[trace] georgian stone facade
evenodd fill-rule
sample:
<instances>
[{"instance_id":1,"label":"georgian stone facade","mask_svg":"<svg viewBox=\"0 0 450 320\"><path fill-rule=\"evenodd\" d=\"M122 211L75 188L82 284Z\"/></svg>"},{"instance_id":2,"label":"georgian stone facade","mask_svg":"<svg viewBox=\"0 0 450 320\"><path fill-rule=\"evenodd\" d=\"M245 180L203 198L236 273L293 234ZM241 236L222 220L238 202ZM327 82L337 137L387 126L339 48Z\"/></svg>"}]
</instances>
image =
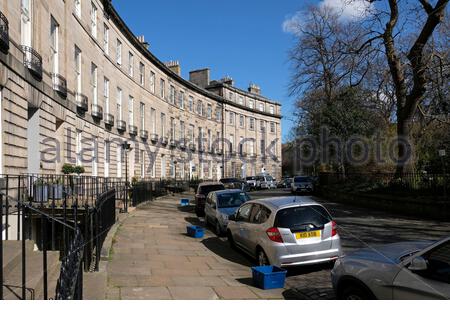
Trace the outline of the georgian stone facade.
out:
<instances>
[{"instance_id":1,"label":"georgian stone facade","mask_svg":"<svg viewBox=\"0 0 450 320\"><path fill-rule=\"evenodd\" d=\"M178 62L162 63L149 51L143 38L134 36L108 0L21 0L1 2L0 47L0 128L2 133L0 171L4 174L35 173L59 173L63 163L83 164L88 175L123 177L125 170L124 152L121 147L122 141L128 141L133 147L128 159L129 175L142 178L197 177L205 179L216 179L226 176L254 175L264 170L278 178L281 176L281 105L261 96L258 87L253 85L246 91L235 88L230 78L210 82L208 69L191 72L190 80L181 79Z\"/></svg>"}]
</instances>

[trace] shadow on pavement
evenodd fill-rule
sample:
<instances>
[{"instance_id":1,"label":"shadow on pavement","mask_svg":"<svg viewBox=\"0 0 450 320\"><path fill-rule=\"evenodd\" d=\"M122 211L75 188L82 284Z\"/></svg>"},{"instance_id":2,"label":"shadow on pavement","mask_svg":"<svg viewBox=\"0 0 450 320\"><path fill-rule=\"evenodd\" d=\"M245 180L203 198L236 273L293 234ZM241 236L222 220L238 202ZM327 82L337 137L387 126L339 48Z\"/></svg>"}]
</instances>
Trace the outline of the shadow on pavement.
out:
<instances>
[{"instance_id":1,"label":"shadow on pavement","mask_svg":"<svg viewBox=\"0 0 450 320\"><path fill-rule=\"evenodd\" d=\"M205 227L205 223L202 221L197 217L185 217L184 220L192 225L197 226Z\"/></svg>"},{"instance_id":2,"label":"shadow on pavement","mask_svg":"<svg viewBox=\"0 0 450 320\"><path fill-rule=\"evenodd\" d=\"M212 237L202 240L201 242L204 246L214 253L222 258L234 263L241 264L241 265L250 267L253 265L249 259L233 249L229 245L227 241L223 241L216 237Z\"/></svg>"},{"instance_id":3,"label":"shadow on pavement","mask_svg":"<svg viewBox=\"0 0 450 320\"><path fill-rule=\"evenodd\" d=\"M178 211L185 212L193 213L195 208L195 206L193 205L190 205L186 206L177 206Z\"/></svg>"},{"instance_id":4,"label":"shadow on pavement","mask_svg":"<svg viewBox=\"0 0 450 320\"><path fill-rule=\"evenodd\" d=\"M285 290L282 294L286 300L335 300L336 298L335 294L333 290L334 289L317 287L318 288L306 288L296 289L294 288Z\"/></svg>"},{"instance_id":5,"label":"shadow on pavement","mask_svg":"<svg viewBox=\"0 0 450 320\"><path fill-rule=\"evenodd\" d=\"M326 270L331 271L332 267L333 269L334 262L332 263L328 263L316 265L292 267L286 268L287 272L287 277L291 277L300 275L304 275L317 272Z\"/></svg>"}]
</instances>

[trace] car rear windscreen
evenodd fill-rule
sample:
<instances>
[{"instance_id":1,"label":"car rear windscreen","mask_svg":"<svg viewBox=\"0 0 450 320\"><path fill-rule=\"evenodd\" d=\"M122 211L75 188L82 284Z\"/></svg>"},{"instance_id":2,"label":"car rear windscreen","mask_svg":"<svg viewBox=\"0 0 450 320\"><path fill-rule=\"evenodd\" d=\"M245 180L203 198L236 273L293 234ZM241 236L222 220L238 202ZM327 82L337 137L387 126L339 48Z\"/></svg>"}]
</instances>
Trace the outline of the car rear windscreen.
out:
<instances>
[{"instance_id":1,"label":"car rear windscreen","mask_svg":"<svg viewBox=\"0 0 450 320\"><path fill-rule=\"evenodd\" d=\"M218 195L218 207L221 208L227 208L238 207L249 200L250 200L246 193L242 192L235 192L233 193L227 193Z\"/></svg>"},{"instance_id":2,"label":"car rear windscreen","mask_svg":"<svg viewBox=\"0 0 450 320\"><path fill-rule=\"evenodd\" d=\"M199 194L206 195L213 191L224 190L225 188L222 184L215 185L201 186L199 190Z\"/></svg>"},{"instance_id":3,"label":"car rear windscreen","mask_svg":"<svg viewBox=\"0 0 450 320\"><path fill-rule=\"evenodd\" d=\"M329 223L332 219L326 209L321 206L315 205L309 206L302 206L283 209L276 214L274 226L281 228L288 228L294 231L300 231L310 229L313 227L313 229L321 229L325 224Z\"/></svg>"},{"instance_id":4,"label":"car rear windscreen","mask_svg":"<svg viewBox=\"0 0 450 320\"><path fill-rule=\"evenodd\" d=\"M294 180L295 183L301 183L310 182L309 178L305 177L295 177Z\"/></svg>"}]
</instances>

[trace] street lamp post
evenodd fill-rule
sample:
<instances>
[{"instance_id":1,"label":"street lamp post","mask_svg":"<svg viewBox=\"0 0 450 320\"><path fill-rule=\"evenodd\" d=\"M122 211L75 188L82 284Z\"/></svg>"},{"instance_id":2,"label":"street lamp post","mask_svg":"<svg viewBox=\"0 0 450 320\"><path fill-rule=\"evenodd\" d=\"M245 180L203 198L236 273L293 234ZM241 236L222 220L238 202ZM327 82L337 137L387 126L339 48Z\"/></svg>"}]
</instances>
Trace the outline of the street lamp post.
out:
<instances>
[{"instance_id":1,"label":"street lamp post","mask_svg":"<svg viewBox=\"0 0 450 320\"><path fill-rule=\"evenodd\" d=\"M174 174L175 182L174 180L175 184L175 189L177 186L177 163L178 163L176 160L173 162L174 166Z\"/></svg>"},{"instance_id":2,"label":"street lamp post","mask_svg":"<svg viewBox=\"0 0 450 320\"><path fill-rule=\"evenodd\" d=\"M124 150L125 154L125 193L124 212L127 213L128 211L128 151L130 151L132 150L131 145L127 142L125 141L122 145L122 149Z\"/></svg>"},{"instance_id":3,"label":"street lamp post","mask_svg":"<svg viewBox=\"0 0 450 320\"><path fill-rule=\"evenodd\" d=\"M443 172L444 178L443 186L444 198L445 200L447 197L447 185L446 168L444 159L446 155L446 151L445 148L441 148L439 151L439 155L441 159Z\"/></svg>"}]
</instances>

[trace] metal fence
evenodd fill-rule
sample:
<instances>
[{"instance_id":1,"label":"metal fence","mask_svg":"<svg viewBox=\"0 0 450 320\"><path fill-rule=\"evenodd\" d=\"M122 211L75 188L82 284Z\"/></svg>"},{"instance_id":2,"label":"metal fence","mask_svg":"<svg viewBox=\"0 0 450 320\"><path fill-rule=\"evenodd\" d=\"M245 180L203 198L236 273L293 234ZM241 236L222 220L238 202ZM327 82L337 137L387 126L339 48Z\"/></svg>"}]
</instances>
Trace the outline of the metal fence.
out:
<instances>
[{"instance_id":1,"label":"metal fence","mask_svg":"<svg viewBox=\"0 0 450 320\"><path fill-rule=\"evenodd\" d=\"M0 299L5 298L4 289L8 290L8 298L25 299L33 299L37 288L29 287L28 278L42 276L42 285L38 288L41 298L47 299L53 295L48 293L54 292L57 299L82 299L83 265L85 271L97 271L99 266L100 251L107 233L116 220L116 196L124 197L125 191L123 180L96 177L52 175L6 175L0 177L0 217L2 233L0 237ZM11 271L5 279L4 270L4 249L10 246L16 247L20 242L20 278L17 274L19 270ZM52 251L52 257L58 252L61 265L56 287L49 287L48 253ZM36 267L31 275L28 266L27 255L36 255L35 250L31 250L29 246L30 241L42 256L41 272L37 275ZM7 282L13 278L15 283Z\"/></svg>"}]
</instances>

